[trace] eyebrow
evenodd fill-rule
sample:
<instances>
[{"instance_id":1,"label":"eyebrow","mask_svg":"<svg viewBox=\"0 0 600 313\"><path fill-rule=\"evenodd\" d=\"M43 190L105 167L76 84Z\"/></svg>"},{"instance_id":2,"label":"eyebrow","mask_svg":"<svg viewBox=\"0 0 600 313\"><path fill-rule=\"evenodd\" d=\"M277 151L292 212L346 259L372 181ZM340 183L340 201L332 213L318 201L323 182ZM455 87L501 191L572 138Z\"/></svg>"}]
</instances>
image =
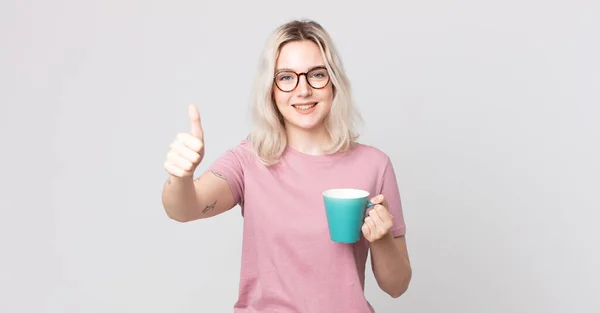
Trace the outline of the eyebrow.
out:
<instances>
[{"instance_id":1,"label":"eyebrow","mask_svg":"<svg viewBox=\"0 0 600 313\"><path fill-rule=\"evenodd\" d=\"M275 72L278 73L284 71L289 71L296 72L295 70L288 68L279 68L278 70L277 68ZM306 72L308 72L314 69L319 68L326 68L326 66L324 65L317 65L308 69Z\"/></svg>"}]
</instances>

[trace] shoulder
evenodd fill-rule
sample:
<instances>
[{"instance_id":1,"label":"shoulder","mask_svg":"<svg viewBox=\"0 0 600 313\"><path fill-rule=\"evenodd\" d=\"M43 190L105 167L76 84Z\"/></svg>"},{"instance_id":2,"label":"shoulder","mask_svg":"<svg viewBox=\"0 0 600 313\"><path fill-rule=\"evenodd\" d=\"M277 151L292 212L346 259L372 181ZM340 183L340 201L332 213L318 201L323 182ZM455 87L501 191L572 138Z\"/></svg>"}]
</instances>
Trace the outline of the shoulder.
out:
<instances>
[{"instance_id":1,"label":"shoulder","mask_svg":"<svg viewBox=\"0 0 600 313\"><path fill-rule=\"evenodd\" d=\"M374 146L362 143L357 143L353 150L353 154L355 154L362 159L365 159L374 164L380 166L386 167L390 161L390 158L388 154L382 150Z\"/></svg>"},{"instance_id":2,"label":"shoulder","mask_svg":"<svg viewBox=\"0 0 600 313\"><path fill-rule=\"evenodd\" d=\"M250 143L247 139L243 139L236 144L229 148L228 151L235 154L240 156L244 156L251 155L252 153L252 149Z\"/></svg>"},{"instance_id":3,"label":"shoulder","mask_svg":"<svg viewBox=\"0 0 600 313\"><path fill-rule=\"evenodd\" d=\"M254 155L252 147L248 139L243 139L236 145L231 148L230 148L228 152L236 156L242 164L247 164L253 160L254 160Z\"/></svg>"},{"instance_id":4,"label":"shoulder","mask_svg":"<svg viewBox=\"0 0 600 313\"><path fill-rule=\"evenodd\" d=\"M231 149L239 153L252 153L252 151L250 143L248 139L243 139L236 145Z\"/></svg>"}]
</instances>

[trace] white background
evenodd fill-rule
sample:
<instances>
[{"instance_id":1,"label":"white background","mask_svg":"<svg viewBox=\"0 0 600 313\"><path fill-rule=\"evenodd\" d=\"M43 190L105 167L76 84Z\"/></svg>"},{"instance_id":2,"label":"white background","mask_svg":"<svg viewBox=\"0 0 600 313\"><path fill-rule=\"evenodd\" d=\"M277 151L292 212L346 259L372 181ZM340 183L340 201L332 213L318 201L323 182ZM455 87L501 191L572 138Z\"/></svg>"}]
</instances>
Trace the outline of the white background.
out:
<instances>
[{"instance_id":1,"label":"white background","mask_svg":"<svg viewBox=\"0 0 600 313\"><path fill-rule=\"evenodd\" d=\"M391 156L398 176L408 229L407 240L414 272L412 284L405 295L395 300L379 290L369 270L365 293L378 312L545 312L600 312L599 202L600 66L600 7L597 1L402 1L398 2L276 1L221 2L187 1L29 1L3 0L0 6L0 127L2 187L0 191L0 312L104 313L109 312L231 312L237 296L242 225L239 207L212 219L183 224L167 219L161 204L161 189L167 176L162 166L169 144L178 131L189 131L187 104L195 102L200 110L206 135L206 157L198 172L245 137L249 128L248 105L251 82L264 41L275 27L296 17L318 20L333 36L353 84L355 99L366 121L361 142L379 147Z\"/></svg>"}]
</instances>

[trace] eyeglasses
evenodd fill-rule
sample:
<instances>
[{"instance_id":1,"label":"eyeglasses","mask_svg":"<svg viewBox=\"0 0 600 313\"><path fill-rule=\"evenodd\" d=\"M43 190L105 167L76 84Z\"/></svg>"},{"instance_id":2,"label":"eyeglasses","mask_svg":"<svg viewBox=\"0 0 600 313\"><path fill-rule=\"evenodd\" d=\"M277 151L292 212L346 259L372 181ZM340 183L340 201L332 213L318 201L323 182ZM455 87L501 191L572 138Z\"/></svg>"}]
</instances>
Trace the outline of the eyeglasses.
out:
<instances>
[{"instance_id":1,"label":"eyeglasses","mask_svg":"<svg viewBox=\"0 0 600 313\"><path fill-rule=\"evenodd\" d=\"M324 67L316 67L307 72L303 73L297 73L293 71L282 71L277 73L274 77L274 81L277 88L284 92L290 92L294 90L298 85L300 76L305 75L307 82L312 88L316 89L320 89L325 87L328 83L330 79L327 69Z\"/></svg>"}]
</instances>

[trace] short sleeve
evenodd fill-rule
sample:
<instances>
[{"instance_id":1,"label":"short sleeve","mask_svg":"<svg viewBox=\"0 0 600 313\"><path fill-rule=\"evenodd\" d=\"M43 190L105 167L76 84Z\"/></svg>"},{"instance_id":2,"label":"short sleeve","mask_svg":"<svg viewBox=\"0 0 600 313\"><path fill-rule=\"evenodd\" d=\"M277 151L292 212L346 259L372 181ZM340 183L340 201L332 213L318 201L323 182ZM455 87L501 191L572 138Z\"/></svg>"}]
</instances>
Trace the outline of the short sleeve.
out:
<instances>
[{"instance_id":1,"label":"short sleeve","mask_svg":"<svg viewBox=\"0 0 600 313\"><path fill-rule=\"evenodd\" d=\"M243 205L244 183L243 158L241 154L242 147L238 146L225 152L213 163L207 168L206 172L215 172L222 176L228 183L233 195L234 200L238 204Z\"/></svg>"},{"instance_id":2,"label":"short sleeve","mask_svg":"<svg viewBox=\"0 0 600 313\"><path fill-rule=\"evenodd\" d=\"M394 169L392 163L388 157L386 164L381 180L379 193L384 196L388 204L388 209L393 217L392 233L394 237L404 236L406 232L406 228L401 201L400 194Z\"/></svg>"}]
</instances>

